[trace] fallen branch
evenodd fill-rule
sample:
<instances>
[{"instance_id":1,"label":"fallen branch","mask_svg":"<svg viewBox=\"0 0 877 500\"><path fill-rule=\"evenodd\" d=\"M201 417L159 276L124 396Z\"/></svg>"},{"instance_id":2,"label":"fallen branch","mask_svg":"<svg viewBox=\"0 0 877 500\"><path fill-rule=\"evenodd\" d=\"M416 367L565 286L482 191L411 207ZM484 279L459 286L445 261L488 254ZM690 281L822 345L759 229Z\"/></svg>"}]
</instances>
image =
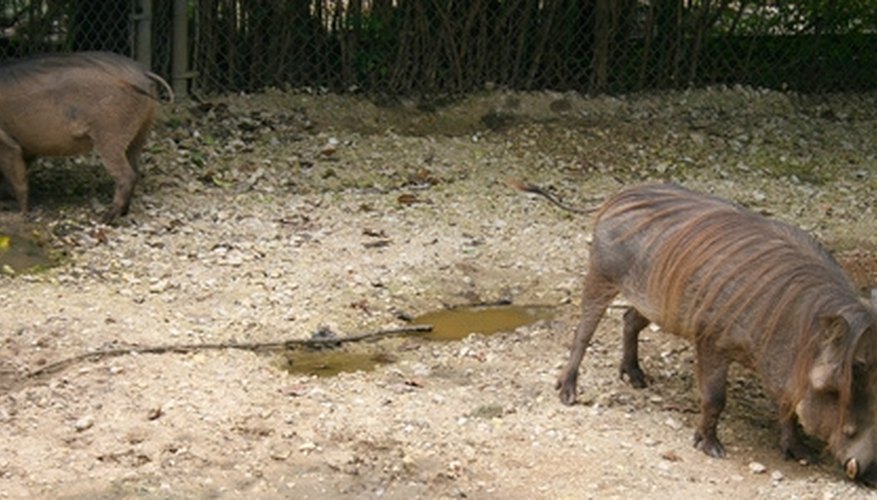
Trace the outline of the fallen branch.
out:
<instances>
[{"instance_id":1,"label":"fallen branch","mask_svg":"<svg viewBox=\"0 0 877 500\"><path fill-rule=\"evenodd\" d=\"M22 380L33 379L56 373L68 367L82 362L126 355L175 353L187 353L197 351L234 349L255 352L284 350L305 347L317 348L336 347L346 343L375 340L382 338L393 336L430 333L432 329L432 325L414 325L399 328L389 329L343 337L334 337L301 339L267 342L227 342L183 344L173 344L141 347L131 346L91 351L46 365L36 370L28 372L19 379Z\"/></svg>"},{"instance_id":2,"label":"fallen branch","mask_svg":"<svg viewBox=\"0 0 877 500\"><path fill-rule=\"evenodd\" d=\"M556 206L563 210L578 214L589 214L597 210L600 207L596 204L602 200L599 199L592 199L586 200L589 205L582 207L575 207L567 204L546 190L536 185L520 180L510 180L506 183L512 188L527 193L535 194L543 197Z\"/></svg>"}]
</instances>

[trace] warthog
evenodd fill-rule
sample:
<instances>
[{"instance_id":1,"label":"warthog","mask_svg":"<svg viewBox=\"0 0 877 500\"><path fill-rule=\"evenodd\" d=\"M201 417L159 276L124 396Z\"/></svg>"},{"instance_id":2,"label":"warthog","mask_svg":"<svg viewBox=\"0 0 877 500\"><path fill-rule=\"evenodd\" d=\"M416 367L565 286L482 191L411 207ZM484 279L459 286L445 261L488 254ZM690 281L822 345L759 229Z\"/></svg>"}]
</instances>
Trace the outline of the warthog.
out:
<instances>
[{"instance_id":1,"label":"warthog","mask_svg":"<svg viewBox=\"0 0 877 500\"><path fill-rule=\"evenodd\" d=\"M726 377L732 360L754 369L778 404L781 448L789 458L804 459L811 455L800 439L799 422L806 433L823 440L850 477L873 485L877 479L877 312L877 302L872 291L871 304L862 301L835 259L810 235L788 224L770 220L727 201L672 185L648 185L627 189L605 201L595 216L594 234L581 305L581 319L574 338L570 359L557 384L563 404L574 403L579 366L597 325L613 298L621 292L632 305L624 314L623 349L620 371L636 387L645 387L646 379L637 359L638 333L651 322L692 341L696 352L696 376L701 396L701 414L694 445L710 456L721 457L726 454L715 430L726 399Z\"/></svg>"},{"instance_id":2,"label":"warthog","mask_svg":"<svg viewBox=\"0 0 877 500\"><path fill-rule=\"evenodd\" d=\"M131 59L113 53L97 52L46 55L0 64L0 169L11 186L22 213L28 210L27 162L38 156L68 156L82 154L95 149L115 183L115 192L111 206L104 216L104 221L109 222L119 215L127 213L134 187L137 181L139 157L155 115L159 100L155 82L163 86L171 102L173 94L167 82Z\"/></svg>"}]
</instances>

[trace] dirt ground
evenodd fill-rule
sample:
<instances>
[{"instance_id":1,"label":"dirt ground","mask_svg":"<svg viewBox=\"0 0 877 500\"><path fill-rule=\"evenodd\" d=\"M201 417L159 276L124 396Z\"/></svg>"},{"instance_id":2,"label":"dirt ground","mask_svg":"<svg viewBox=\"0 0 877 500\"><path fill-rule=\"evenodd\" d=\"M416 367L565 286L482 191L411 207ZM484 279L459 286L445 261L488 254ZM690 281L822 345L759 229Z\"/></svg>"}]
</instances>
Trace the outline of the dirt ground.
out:
<instances>
[{"instance_id":1,"label":"dirt ground","mask_svg":"<svg viewBox=\"0 0 877 500\"><path fill-rule=\"evenodd\" d=\"M23 221L8 196L0 197L0 233L34 236L62 262L46 270L0 274L0 498L868 498L876 493L850 482L829 456L807 467L781 458L773 406L753 372L734 370L727 409L718 428L729 457L710 459L691 446L698 408L689 344L653 328L641 337L641 359L651 385L638 391L619 379L621 309L609 310L583 363L578 404L563 407L554 389L577 317L579 285L588 257L590 221L514 191L505 182L527 178L584 207L632 183L667 179L726 197L811 231L838 255L864 293L877 282L877 101L874 96L805 97L745 88L592 98L572 94L491 92L448 103L386 102L308 92L236 96L165 108L144 155L144 175L129 215L113 226L97 224L112 186L94 157L65 162L40 162L31 169L34 214ZM144 354L138 348L169 344L306 340L321 327L343 336L405 325L404 318L450 306L497 301L554 306L554 317L510 332L442 343L404 336L356 346L391 362L371 371L324 377L288 374L282 353L229 350ZM27 374L56 361L108 347L130 349L127 355L78 362L39 378Z\"/></svg>"}]
</instances>

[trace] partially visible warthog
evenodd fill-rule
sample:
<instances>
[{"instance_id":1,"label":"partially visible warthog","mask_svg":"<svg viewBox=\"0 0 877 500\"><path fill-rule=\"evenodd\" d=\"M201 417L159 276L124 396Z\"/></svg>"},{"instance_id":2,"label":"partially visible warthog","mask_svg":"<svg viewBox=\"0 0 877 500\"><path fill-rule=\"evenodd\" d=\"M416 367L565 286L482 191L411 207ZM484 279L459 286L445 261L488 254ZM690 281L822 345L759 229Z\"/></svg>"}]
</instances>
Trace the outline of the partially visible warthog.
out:
<instances>
[{"instance_id":1,"label":"partially visible warthog","mask_svg":"<svg viewBox=\"0 0 877 500\"><path fill-rule=\"evenodd\" d=\"M139 156L146 139L159 103L156 82L163 86L172 102L173 94L165 80L135 62L118 54L99 52L86 52L69 54L45 55L0 65L0 169L10 184L22 212L28 210L27 162L38 156L72 156L95 149L115 183L115 194L111 205L103 220L109 222L119 215L127 213L134 187L137 181Z\"/></svg>"},{"instance_id":2,"label":"partially visible warthog","mask_svg":"<svg viewBox=\"0 0 877 500\"><path fill-rule=\"evenodd\" d=\"M726 399L726 377L732 360L754 369L778 402L781 446L787 456L799 459L810 457L799 436L799 421L805 432L824 441L850 477L873 485L877 479L877 302L872 292L871 305L863 302L833 257L809 235L795 227L763 217L729 202L672 185L650 185L628 189L607 200L597 213L589 265L582 298L582 316L576 332L569 361L557 384L562 402L570 405L575 400L578 369L596 326L613 298L621 292L632 305L624 316L623 351L620 372L637 388L647 384L638 362L637 345L639 332L651 322L691 340L695 345L697 379L701 395L701 420L695 435L695 446L715 458L726 454L715 430Z\"/></svg>"}]
</instances>

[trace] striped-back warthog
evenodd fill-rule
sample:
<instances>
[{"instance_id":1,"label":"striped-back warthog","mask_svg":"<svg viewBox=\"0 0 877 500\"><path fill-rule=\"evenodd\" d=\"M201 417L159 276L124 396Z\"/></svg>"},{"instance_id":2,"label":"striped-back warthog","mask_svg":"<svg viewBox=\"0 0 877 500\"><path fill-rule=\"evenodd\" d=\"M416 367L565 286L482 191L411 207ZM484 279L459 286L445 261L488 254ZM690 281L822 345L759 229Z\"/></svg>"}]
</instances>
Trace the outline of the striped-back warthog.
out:
<instances>
[{"instance_id":1,"label":"striped-back warthog","mask_svg":"<svg viewBox=\"0 0 877 500\"><path fill-rule=\"evenodd\" d=\"M160 100L154 83L162 84L172 102L173 92L165 81L136 62L118 54L99 52L46 55L0 64L0 169L11 186L22 212L28 210L27 162L37 156L73 156L95 149L115 183L115 194L111 205L103 220L109 222L119 215L127 213L134 187L137 181L139 156L153 121Z\"/></svg>"},{"instance_id":2,"label":"striped-back warthog","mask_svg":"<svg viewBox=\"0 0 877 500\"><path fill-rule=\"evenodd\" d=\"M622 372L636 388L647 384L638 362L637 345L639 332L651 322L694 342L696 357L696 375L701 397L700 422L695 434L695 446L710 456L720 457L726 454L715 430L726 400L726 377L732 360L754 369L778 404L781 447L788 457L803 459L810 457L799 435L798 422L807 433L824 441L850 477L873 485L877 479L877 315L874 294L869 305L859 298L853 286L833 257L808 234L787 224L768 219L729 202L672 185L649 185L627 189L607 200L597 212L588 272L584 284L581 319L574 338L570 359L557 384L563 404L574 403L579 366L596 327L609 304L621 292L632 306L624 314Z\"/></svg>"}]
</instances>

